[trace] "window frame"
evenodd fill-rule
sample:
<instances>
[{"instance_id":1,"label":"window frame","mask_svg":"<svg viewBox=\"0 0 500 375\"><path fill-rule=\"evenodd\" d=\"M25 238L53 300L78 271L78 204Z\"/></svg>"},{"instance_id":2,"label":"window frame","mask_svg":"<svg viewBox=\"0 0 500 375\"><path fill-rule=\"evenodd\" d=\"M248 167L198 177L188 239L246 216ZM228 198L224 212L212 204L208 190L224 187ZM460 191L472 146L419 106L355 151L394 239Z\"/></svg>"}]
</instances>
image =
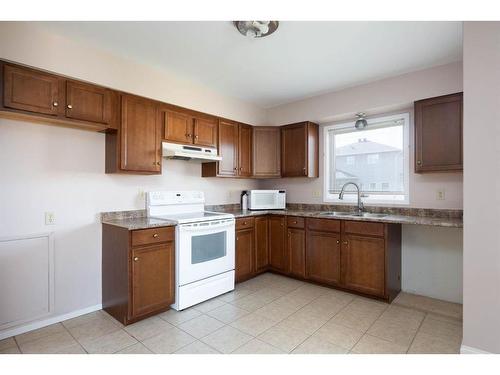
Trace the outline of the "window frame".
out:
<instances>
[{"instance_id":1,"label":"window frame","mask_svg":"<svg viewBox=\"0 0 500 375\"><path fill-rule=\"evenodd\" d=\"M403 174L404 194L403 199L396 199L395 196L402 196L402 194L379 193L377 194L373 193L361 198L366 205L379 205L383 204L398 205L410 205L410 188L409 184L410 178L410 146L409 142L410 120L410 113L406 111L404 112L388 115L381 115L367 118L368 128L373 129L387 127L387 125L378 126L375 124L385 123L401 119L404 119L403 130ZM348 204L350 205L357 202L357 194L345 192L344 200L340 200L337 193L330 193L328 186L330 178L330 172L335 170L335 158L334 158L331 171L328 167L330 163L330 146L328 140L328 133L333 130L337 134L351 132L355 131L355 121L335 123L324 124L323 128L323 157L324 161L323 172L324 176L323 185L323 200L325 203ZM363 191L360 192L368 194Z\"/></svg>"}]
</instances>

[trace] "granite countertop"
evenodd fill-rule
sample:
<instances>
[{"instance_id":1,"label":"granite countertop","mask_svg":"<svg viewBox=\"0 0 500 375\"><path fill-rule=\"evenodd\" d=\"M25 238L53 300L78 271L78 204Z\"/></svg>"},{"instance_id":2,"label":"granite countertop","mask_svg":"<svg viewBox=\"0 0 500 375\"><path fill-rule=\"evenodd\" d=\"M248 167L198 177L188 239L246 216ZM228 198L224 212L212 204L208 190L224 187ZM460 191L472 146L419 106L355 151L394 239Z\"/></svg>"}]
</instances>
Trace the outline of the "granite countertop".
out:
<instances>
[{"instance_id":1,"label":"granite countertop","mask_svg":"<svg viewBox=\"0 0 500 375\"><path fill-rule=\"evenodd\" d=\"M242 210L235 205L206 206L206 210L233 214L237 218L265 215L277 215L310 217L328 219L389 223L422 225L459 228L463 227L463 221L460 213L456 210L438 210L412 209L405 211L394 209L384 212L387 216L379 217L363 217L339 215L327 215L321 214L327 211L333 211L331 208L327 209L305 209L302 207L283 210L268 210L258 211ZM101 213L101 219L102 223L117 226L131 230L170 226L178 225L175 221L171 220L148 218L145 210L127 211L109 212ZM405 215L401 214L402 211Z\"/></svg>"},{"instance_id":2,"label":"granite countertop","mask_svg":"<svg viewBox=\"0 0 500 375\"><path fill-rule=\"evenodd\" d=\"M177 225L177 221L151 218L147 217L144 210L139 210L135 211L129 211L113 212L101 213L101 223L106 224L112 225L132 230L143 229L161 227L169 226L173 226Z\"/></svg>"},{"instance_id":3,"label":"granite countertop","mask_svg":"<svg viewBox=\"0 0 500 375\"><path fill-rule=\"evenodd\" d=\"M328 216L320 214L325 211L293 210L271 210L265 211L236 210L232 209L230 210L218 210L221 212L231 213L237 218L256 216L269 214L291 216L312 217L316 218L344 220L377 222L386 223L408 224L423 225L460 228L463 227L463 220L460 218L436 217L418 216L412 216L389 214L382 217L365 217L338 215Z\"/></svg>"}]
</instances>

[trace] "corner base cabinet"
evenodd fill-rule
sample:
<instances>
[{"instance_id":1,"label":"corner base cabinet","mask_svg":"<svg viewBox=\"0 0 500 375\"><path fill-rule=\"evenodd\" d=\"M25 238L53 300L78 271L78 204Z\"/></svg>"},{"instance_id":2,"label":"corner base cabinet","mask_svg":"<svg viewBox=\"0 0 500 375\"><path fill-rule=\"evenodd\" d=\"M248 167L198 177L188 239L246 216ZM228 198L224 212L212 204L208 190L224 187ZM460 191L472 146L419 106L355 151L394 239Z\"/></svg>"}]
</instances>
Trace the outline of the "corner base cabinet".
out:
<instances>
[{"instance_id":1,"label":"corner base cabinet","mask_svg":"<svg viewBox=\"0 0 500 375\"><path fill-rule=\"evenodd\" d=\"M120 322L125 325L132 323L158 313L168 310L175 299L175 248L174 244L175 232L174 227L167 227L133 230L107 224L103 224L102 245L102 299L103 309Z\"/></svg>"}]
</instances>

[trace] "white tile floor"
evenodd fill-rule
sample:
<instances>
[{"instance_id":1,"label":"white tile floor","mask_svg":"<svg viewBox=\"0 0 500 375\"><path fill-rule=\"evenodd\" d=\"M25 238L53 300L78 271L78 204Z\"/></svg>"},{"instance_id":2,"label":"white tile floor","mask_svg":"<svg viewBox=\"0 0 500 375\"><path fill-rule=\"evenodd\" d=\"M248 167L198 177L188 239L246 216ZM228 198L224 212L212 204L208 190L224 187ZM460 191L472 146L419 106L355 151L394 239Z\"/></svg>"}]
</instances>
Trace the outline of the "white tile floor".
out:
<instances>
[{"instance_id":1,"label":"white tile floor","mask_svg":"<svg viewBox=\"0 0 500 375\"><path fill-rule=\"evenodd\" d=\"M104 312L99 311L0 341L0 353L111 353L134 354L156 353L201 354L231 353L246 354L319 353L339 354L350 353L459 353L462 335L462 305L409 294L401 293L391 305L381 302L273 274L267 273L237 285L235 290L181 312L172 310L125 327Z\"/></svg>"}]
</instances>

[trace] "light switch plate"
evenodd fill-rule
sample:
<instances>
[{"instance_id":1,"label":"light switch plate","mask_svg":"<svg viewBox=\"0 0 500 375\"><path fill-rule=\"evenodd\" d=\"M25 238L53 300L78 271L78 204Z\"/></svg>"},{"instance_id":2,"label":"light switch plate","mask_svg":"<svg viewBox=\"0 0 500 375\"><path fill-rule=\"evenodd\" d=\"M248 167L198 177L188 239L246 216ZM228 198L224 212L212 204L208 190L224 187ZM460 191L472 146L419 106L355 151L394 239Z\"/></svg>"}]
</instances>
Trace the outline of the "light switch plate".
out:
<instances>
[{"instance_id":1,"label":"light switch plate","mask_svg":"<svg viewBox=\"0 0 500 375\"><path fill-rule=\"evenodd\" d=\"M56 223L55 213L53 212L45 212L45 225L55 225Z\"/></svg>"},{"instance_id":2,"label":"light switch plate","mask_svg":"<svg viewBox=\"0 0 500 375\"><path fill-rule=\"evenodd\" d=\"M318 190L313 190L312 195L313 197L317 198L321 197L321 192Z\"/></svg>"}]
</instances>

